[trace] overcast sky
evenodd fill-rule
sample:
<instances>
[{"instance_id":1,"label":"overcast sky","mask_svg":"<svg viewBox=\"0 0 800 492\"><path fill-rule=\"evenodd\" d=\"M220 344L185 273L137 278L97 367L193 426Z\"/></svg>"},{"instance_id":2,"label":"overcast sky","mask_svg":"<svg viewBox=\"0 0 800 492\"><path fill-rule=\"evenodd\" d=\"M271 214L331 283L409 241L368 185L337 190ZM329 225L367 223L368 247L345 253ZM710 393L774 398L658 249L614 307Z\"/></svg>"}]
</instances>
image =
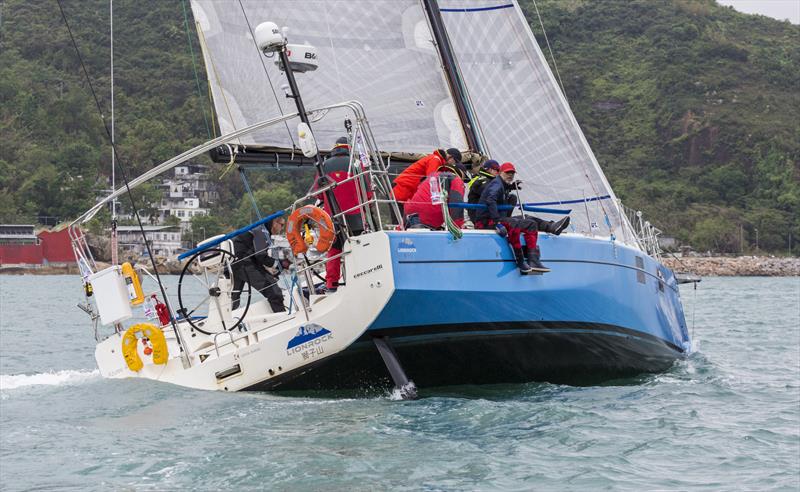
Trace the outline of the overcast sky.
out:
<instances>
[{"instance_id":1,"label":"overcast sky","mask_svg":"<svg viewBox=\"0 0 800 492\"><path fill-rule=\"evenodd\" d=\"M781 20L787 19L794 24L800 24L800 0L717 0L720 4L733 6L738 11L753 14L759 14L775 18Z\"/></svg>"}]
</instances>

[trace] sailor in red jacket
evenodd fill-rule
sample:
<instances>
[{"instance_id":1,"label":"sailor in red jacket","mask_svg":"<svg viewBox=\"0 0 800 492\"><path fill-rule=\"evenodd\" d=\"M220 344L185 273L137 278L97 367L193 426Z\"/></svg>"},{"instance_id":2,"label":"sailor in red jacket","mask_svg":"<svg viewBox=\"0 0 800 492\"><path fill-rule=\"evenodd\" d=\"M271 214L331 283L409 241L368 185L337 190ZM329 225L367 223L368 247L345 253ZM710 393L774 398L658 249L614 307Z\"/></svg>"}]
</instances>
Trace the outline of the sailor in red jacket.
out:
<instances>
[{"instance_id":1,"label":"sailor in red jacket","mask_svg":"<svg viewBox=\"0 0 800 492\"><path fill-rule=\"evenodd\" d=\"M406 202L405 209L407 216L417 214L420 223L434 229L440 229L444 223L441 192L446 192L448 203L464 203L465 186L463 179L467 171L463 164L459 163L454 166L447 165L441 166L438 170L431 174L420 184L412 198ZM462 208L448 207L449 213L456 226L462 228L464 221Z\"/></svg>"},{"instance_id":2,"label":"sailor in red jacket","mask_svg":"<svg viewBox=\"0 0 800 492\"><path fill-rule=\"evenodd\" d=\"M402 208L404 202L412 198L420 183L428 176L439 169L442 166L447 165L454 166L461 162L462 157L460 151L454 148L451 148L446 151L438 149L431 154L413 163L398 175L394 182L393 192L398 203Z\"/></svg>"},{"instance_id":3,"label":"sailor in red jacket","mask_svg":"<svg viewBox=\"0 0 800 492\"><path fill-rule=\"evenodd\" d=\"M350 148L346 137L340 137L327 159L323 163L325 174L327 178L341 184L337 185L333 190L340 211L345 212L344 217L351 235L360 235L364 229L361 210L356 207L360 204L358 186L365 185L359 178L341 183L354 175L350 173ZM337 238L327 253L328 260L326 264L326 288L328 292L336 291L341 275L341 258L342 246L341 241L337 235ZM323 194L324 208L328 214L332 216L332 210L326 198ZM362 193L368 196L367 191L362 189Z\"/></svg>"}]
</instances>

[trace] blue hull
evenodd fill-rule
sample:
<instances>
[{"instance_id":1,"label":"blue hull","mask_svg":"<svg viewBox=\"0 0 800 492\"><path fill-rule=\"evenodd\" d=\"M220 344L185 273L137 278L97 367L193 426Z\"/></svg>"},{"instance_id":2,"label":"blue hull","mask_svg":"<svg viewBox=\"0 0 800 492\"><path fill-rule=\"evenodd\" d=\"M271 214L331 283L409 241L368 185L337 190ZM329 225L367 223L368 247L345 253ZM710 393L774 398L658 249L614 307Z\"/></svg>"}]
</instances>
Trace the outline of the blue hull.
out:
<instances>
[{"instance_id":1,"label":"blue hull","mask_svg":"<svg viewBox=\"0 0 800 492\"><path fill-rule=\"evenodd\" d=\"M507 242L492 232L466 233L462 239L454 242L446 232L389 232L396 292L362 339L316 371L311 371L288 386L321 388L357 386L387 379L385 368L370 339L375 336L389 336L409 376L421 387L454 384L475 384L545 380L554 382L589 383L634 374L664 370L688 351L689 337L674 273L640 251L610 241L578 236L540 236L541 259L553 272L541 275L520 276Z\"/></svg>"}]
</instances>

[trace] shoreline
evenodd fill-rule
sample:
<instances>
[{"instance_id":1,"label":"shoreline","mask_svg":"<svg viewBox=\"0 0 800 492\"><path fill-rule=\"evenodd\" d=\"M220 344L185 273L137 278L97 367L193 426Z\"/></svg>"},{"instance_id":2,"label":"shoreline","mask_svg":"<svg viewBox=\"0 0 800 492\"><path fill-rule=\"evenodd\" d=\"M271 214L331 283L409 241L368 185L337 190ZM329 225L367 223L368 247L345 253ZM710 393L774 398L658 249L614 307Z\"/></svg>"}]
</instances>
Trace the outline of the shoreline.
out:
<instances>
[{"instance_id":1,"label":"shoreline","mask_svg":"<svg viewBox=\"0 0 800 492\"><path fill-rule=\"evenodd\" d=\"M676 272L692 273L702 277L717 276L800 276L800 257L745 256L731 257L701 257L690 256L680 257L666 256L662 258L664 265ZM19 266L7 267L0 266L0 275L78 275L79 271L76 264L67 265L50 265L46 266L38 265L26 267ZM181 266L175 262L159 262L160 273L167 274L180 274Z\"/></svg>"},{"instance_id":2,"label":"shoreline","mask_svg":"<svg viewBox=\"0 0 800 492\"><path fill-rule=\"evenodd\" d=\"M702 277L719 276L756 276L787 277L800 276L800 257L747 256L729 257L711 257L689 256L682 257L662 256L662 263L675 272L691 273Z\"/></svg>"}]
</instances>

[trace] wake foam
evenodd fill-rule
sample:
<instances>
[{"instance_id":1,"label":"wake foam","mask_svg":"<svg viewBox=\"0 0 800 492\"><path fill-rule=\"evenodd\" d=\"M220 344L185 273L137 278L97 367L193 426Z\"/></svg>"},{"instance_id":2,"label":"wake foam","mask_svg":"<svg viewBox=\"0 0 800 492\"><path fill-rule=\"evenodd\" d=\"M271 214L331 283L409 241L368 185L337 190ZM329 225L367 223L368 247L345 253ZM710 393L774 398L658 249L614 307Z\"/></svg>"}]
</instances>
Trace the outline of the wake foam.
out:
<instances>
[{"instance_id":1,"label":"wake foam","mask_svg":"<svg viewBox=\"0 0 800 492\"><path fill-rule=\"evenodd\" d=\"M91 371L85 370L63 370L29 375L25 374L13 375L0 375L0 391L16 389L29 386L44 385L55 386L73 384L78 384L87 380L99 377L99 370L96 369Z\"/></svg>"}]
</instances>

